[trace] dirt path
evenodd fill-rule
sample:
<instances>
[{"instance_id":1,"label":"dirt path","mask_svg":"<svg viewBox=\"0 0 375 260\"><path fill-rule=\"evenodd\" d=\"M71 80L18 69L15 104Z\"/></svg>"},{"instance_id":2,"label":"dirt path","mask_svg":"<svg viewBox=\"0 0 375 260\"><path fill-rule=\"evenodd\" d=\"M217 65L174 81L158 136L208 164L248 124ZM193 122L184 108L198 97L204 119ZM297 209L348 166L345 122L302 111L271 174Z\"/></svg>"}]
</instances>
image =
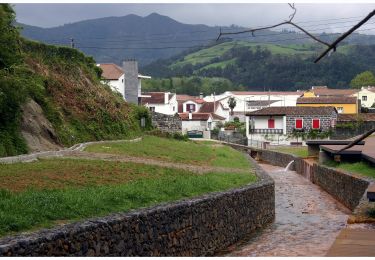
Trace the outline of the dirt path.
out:
<instances>
[{"instance_id":1,"label":"dirt path","mask_svg":"<svg viewBox=\"0 0 375 260\"><path fill-rule=\"evenodd\" d=\"M63 158L76 158L102 160L113 161L128 162L139 163L158 166L172 168L182 169L201 174L211 172L234 173L243 173L249 170L243 169L230 168L222 167L204 166L178 163L162 161L148 158L137 157L125 155L119 155L103 153L95 153L80 151L72 151L65 154Z\"/></svg>"},{"instance_id":2,"label":"dirt path","mask_svg":"<svg viewBox=\"0 0 375 260\"><path fill-rule=\"evenodd\" d=\"M275 181L276 203L276 218L274 223L262 231L249 241L244 241L241 245L228 249L232 252L228 256L324 256L332 244L342 228L346 227L346 221L350 211L336 201L329 195L317 186L311 183L303 177L294 172L282 172L283 168L264 164L260 164L271 176Z\"/></svg>"}]
</instances>

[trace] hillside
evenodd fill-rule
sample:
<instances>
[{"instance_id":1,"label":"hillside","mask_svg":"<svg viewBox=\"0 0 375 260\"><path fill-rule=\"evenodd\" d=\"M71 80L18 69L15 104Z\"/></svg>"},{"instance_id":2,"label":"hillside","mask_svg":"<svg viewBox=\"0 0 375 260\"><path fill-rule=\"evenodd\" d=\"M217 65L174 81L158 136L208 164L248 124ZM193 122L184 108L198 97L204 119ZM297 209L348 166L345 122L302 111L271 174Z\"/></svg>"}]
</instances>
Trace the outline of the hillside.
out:
<instances>
[{"instance_id":1,"label":"hillside","mask_svg":"<svg viewBox=\"0 0 375 260\"><path fill-rule=\"evenodd\" d=\"M99 63L112 62L119 64L125 58L135 58L139 61L141 66L146 65L159 59L166 59L192 48L201 48L215 42L219 32L219 28L200 24L184 24L165 16L154 13L144 17L133 15L118 17L109 17L82 21L51 28L42 28L21 24L19 25L24 28L21 32L24 37L46 43L70 46L70 38L74 38L76 47L86 54L94 57ZM312 40L303 34L288 30L278 31L264 30L251 37L247 34L241 35L233 35L232 39L245 41L251 43L263 43L287 45L294 44L313 44ZM375 44L375 36L355 33L344 41L348 44ZM337 34L322 33L315 35L329 42L337 38ZM221 31L237 31L244 28L236 26L228 27L223 26ZM315 28L306 28L314 32Z\"/></svg>"},{"instance_id":2,"label":"hillside","mask_svg":"<svg viewBox=\"0 0 375 260\"><path fill-rule=\"evenodd\" d=\"M0 64L0 137L0 156L6 156L44 149L56 149L62 146L69 146L75 143L94 140L127 138L140 132L138 119L141 114L148 112L133 106L129 106L123 99L112 92L109 87L101 84L99 80L101 72L96 65L94 60L78 51L70 48L51 46L26 40L20 38L17 31L12 27L11 23L14 18L12 11L8 5L0 5L0 42L7 42L0 51Z\"/></svg>"},{"instance_id":3,"label":"hillside","mask_svg":"<svg viewBox=\"0 0 375 260\"><path fill-rule=\"evenodd\" d=\"M316 64L312 62L324 48L319 44L279 44L251 43L244 41L229 41L164 60L159 60L144 67L143 72L161 78L192 76L199 77L219 77L228 79L236 85L246 86L247 89L262 90L266 89L277 90L288 90L307 89L314 85L325 85L338 88L347 88L355 75L366 70L375 71L375 45L341 45L335 53Z\"/></svg>"}]
</instances>

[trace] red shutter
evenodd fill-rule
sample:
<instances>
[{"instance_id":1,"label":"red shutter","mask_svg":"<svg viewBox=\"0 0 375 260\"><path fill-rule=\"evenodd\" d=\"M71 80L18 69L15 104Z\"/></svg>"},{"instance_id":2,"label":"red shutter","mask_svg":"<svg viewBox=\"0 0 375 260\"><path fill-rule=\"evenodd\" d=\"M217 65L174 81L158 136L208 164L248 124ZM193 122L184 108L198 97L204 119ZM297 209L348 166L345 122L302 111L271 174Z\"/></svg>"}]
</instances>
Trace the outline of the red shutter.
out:
<instances>
[{"instance_id":1,"label":"red shutter","mask_svg":"<svg viewBox=\"0 0 375 260\"><path fill-rule=\"evenodd\" d=\"M312 124L312 128L315 129L319 129L320 127L320 120L318 119L313 119Z\"/></svg>"},{"instance_id":2,"label":"red shutter","mask_svg":"<svg viewBox=\"0 0 375 260\"><path fill-rule=\"evenodd\" d=\"M275 120L273 119L268 119L268 128L273 128L271 129L275 128Z\"/></svg>"},{"instance_id":3,"label":"red shutter","mask_svg":"<svg viewBox=\"0 0 375 260\"><path fill-rule=\"evenodd\" d=\"M295 122L295 128L298 129L302 129L303 127L303 120L301 119L296 119Z\"/></svg>"}]
</instances>

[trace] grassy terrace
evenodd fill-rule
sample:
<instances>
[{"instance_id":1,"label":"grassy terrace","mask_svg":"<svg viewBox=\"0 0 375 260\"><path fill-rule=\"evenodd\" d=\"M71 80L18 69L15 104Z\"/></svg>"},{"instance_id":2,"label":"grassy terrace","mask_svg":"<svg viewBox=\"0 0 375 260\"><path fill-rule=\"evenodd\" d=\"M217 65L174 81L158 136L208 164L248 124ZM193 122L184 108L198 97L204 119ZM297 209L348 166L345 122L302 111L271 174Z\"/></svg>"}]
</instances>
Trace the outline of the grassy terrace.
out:
<instances>
[{"instance_id":1,"label":"grassy terrace","mask_svg":"<svg viewBox=\"0 0 375 260\"><path fill-rule=\"evenodd\" d=\"M142 207L146 207L162 203L200 195L211 192L220 191L242 186L256 181L256 176L249 173L248 169L238 173L232 173L229 168L227 173L212 172L203 174L194 173L183 169L167 168L150 165L126 162L59 158L57 159L44 159L33 163L0 164L0 236L16 233L20 231L35 230L44 227L50 227L60 223L67 223L87 218L107 215L114 212L124 212ZM204 159L213 158L210 162L216 164L228 163L228 158L238 155L236 151L223 147L215 147L211 145L169 140L159 140L159 144L171 141L174 145L172 150L162 152L162 145L148 152L153 154L162 153L158 156L165 159L169 153L173 159L178 160L183 153L193 162L192 150L181 152L180 149L185 149L187 144L208 152L209 156L202 159L203 153L199 150L196 163L204 163ZM131 150L128 144L122 144L132 151L133 155L144 155L144 151L148 146L143 146L145 143L158 140L154 138L146 138L145 142L133 144ZM244 167L248 164L238 160L235 164ZM121 147L114 145L121 152Z\"/></svg>"},{"instance_id":2,"label":"grassy terrace","mask_svg":"<svg viewBox=\"0 0 375 260\"><path fill-rule=\"evenodd\" d=\"M292 154L296 156L304 158L308 156L308 152L307 147L294 147L290 146L288 147L280 147L272 148L271 150L277 151L279 152Z\"/></svg>"},{"instance_id":3,"label":"grassy terrace","mask_svg":"<svg viewBox=\"0 0 375 260\"><path fill-rule=\"evenodd\" d=\"M142 141L137 143L137 145L131 145L128 143L102 144L91 145L85 149L85 151L102 153L119 154L156 159L164 161L189 164L235 168L247 169L250 165L246 157L241 153L229 147L218 144L214 142L184 142L171 139L161 138L153 136L145 136Z\"/></svg>"},{"instance_id":4,"label":"grassy terrace","mask_svg":"<svg viewBox=\"0 0 375 260\"><path fill-rule=\"evenodd\" d=\"M365 176L375 179L375 167L370 165L369 163L362 161L363 162L349 163L339 163L332 161L325 163L327 166L336 168L341 169L348 172Z\"/></svg>"}]
</instances>

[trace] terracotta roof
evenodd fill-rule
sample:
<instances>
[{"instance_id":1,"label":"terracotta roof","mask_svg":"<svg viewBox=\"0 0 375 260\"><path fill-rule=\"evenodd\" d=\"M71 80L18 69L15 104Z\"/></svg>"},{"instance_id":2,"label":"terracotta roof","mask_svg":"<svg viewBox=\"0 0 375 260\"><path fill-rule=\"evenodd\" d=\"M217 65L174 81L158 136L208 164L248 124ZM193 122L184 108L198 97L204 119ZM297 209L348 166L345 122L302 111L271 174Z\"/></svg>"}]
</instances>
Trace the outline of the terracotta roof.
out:
<instances>
[{"instance_id":1,"label":"terracotta roof","mask_svg":"<svg viewBox=\"0 0 375 260\"><path fill-rule=\"evenodd\" d=\"M279 115L330 115L334 112L338 113L337 112L335 108L330 106L324 107L308 107L302 106L298 107L270 107L247 113L246 114L246 115L253 116L258 116Z\"/></svg>"},{"instance_id":2,"label":"terracotta roof","mask_svg":"<svg viewBox=\"0 0 375 260\"><path fill-rule=\"evenodd\" d=\"M209 119L210 115L210 113L192 113L192 119L190 119L190 121L207 121ZM179 115L182 121L189 121L189 117L189 113L179 113Z\"/></svg>"},{"instance_id":3,"label":"terracotta roof","mask_svg":"<svg viewBox=\"0 0 375 260\"><path fill-rule=\"evenodd\" d=\"M278 100L269 100L271 101L265 100L260 100L258 101L248 101L247 103L251 106L267 106L274 103L280 101Z\"/></svg>"},{"instance_id":4,"label":"terracotta roof","mask_svg":"<svg viewBox=\"0 0 375 260\"><path fill-rule=\"evenodd\" d=\"M354 94L358 92L360 90L356 89L338 89L320 88L315 88L309 91L313 92L315 95L320 96L349 96Z\"/></svg>"},{"instance_id":5,"label":"terracotta roof","mask_svg":"<svg viewBox=\"0 0 375 260\"><path fill-rule=\"evenodd\" d=\"M302 97L297 99L297 104L356 104L357 100L357 98L356 97L342 96L325 96L323 97Z\"/></svg>"},{"instance_id":6,"label":"terracotta roof","mask_svg":"<svg viewBox=\"0 0 375 260\"><path fill-rule=\"evenodd\" d=\"M206 121L208 120L210 116L214 119L219 120L225 120L225 118L213 113L203 113L197 112L199 113L192 113L192 119L190 119L190 121ZM182 121L189 121L189 117L189 113L179 113L179 115Z\"/></svg>"},{"instance_id":7,"label":"terracotta roof","mask_svg":"<svg viewBox=\"0 0 375 260\"><path fill-rule=\"evenodd\" d=\"M217 111L214 111L214 106L215 107L216 110L217 108L217 107L221 105L221 103L217 101L216 100L215 105L214 104L214 102L207 102L203 103L200 109L199 110L200 113L213 113Z\"/></svg>"},{"instance_id":8,"label":"terracotta roof","mask_svg":"<svg viewBox=\"0 0 375 260\"><path fill-rule=\"evenodd\" d=\"M102 64L97 65L102 69L103 73L102 74L102 78L109 80L116 80L120 78L124 73L123 69L117 65L112 63L106 63Z\"/></svg>"},{"instance_id":9,"label":"terracotta roof","mask_svg":"<svg viewBox=\"0 0 375 260\"><path fill-rule=\"evenodd\" d=\"M165 102L165 92L148 92L144 93L141 93L144 95L148 95L152 97L142 97L141 99L141 103L142 105L147 103L150 104L164 104ZM168 96L168 102L173 96L173 94L171 92Z\"/></svg>"},{"instance_id":10,"label":"terracotta roof","mask_svg":"<svg viewBox=\"0 0 375 260\"><path fill-rule=\"evenodd\" d=\"M337 120L338 121L344 122L345 121L356 121L359 119L365 121L375 121L375 113L361 113L359 114L339 114Z\"/></svg>"},{"instance_id":11,"label":"terracotta roof","mask_svg":"<svg viewBox=\"0 0 375 260\"><path fill-rule=\"evenodd\" d=\"M182 101L195 100L199 98L197 97L188 95L182 94L177 94L176 97L177 101Z\"/></svg>"},{"instance_id":12,"label":"terracotta roof","mask_svg":"<svg viewBox=\"0 0 375 260\"><path fill-rule=\"evenodd\" d=\"M269 95L267 94L274 95L303 95L304 92L297 92L299 91L292 92L274 91L269 92L267 91L230 91L235 95Z\"/></svg>"}]
</instances>

